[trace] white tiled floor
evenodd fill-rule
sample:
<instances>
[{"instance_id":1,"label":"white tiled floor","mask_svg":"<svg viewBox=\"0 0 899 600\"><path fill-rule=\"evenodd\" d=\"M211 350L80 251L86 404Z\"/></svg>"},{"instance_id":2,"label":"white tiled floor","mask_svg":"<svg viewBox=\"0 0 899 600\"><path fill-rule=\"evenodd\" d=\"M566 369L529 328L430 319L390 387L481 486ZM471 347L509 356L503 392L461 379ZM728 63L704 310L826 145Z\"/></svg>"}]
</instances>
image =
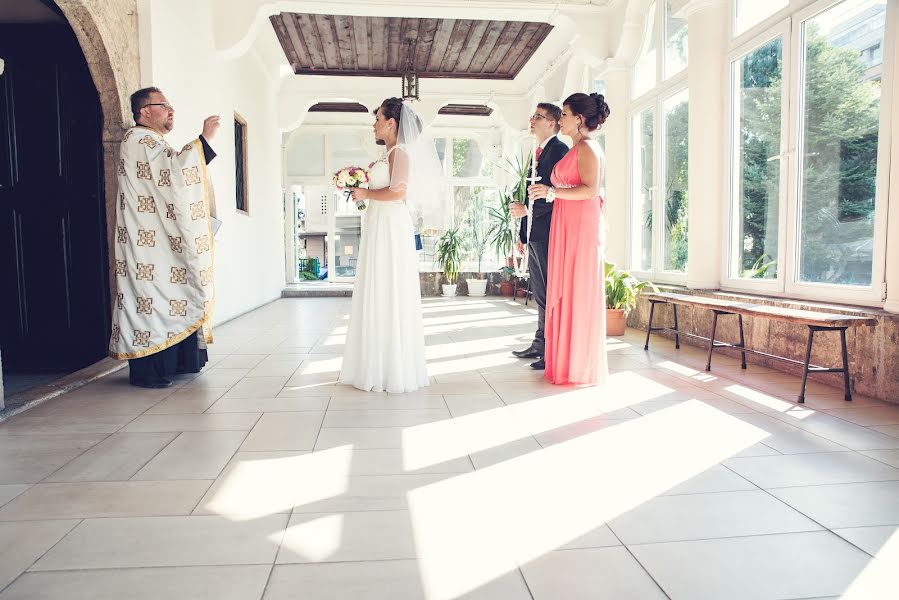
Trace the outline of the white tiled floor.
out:
<instances>
[{"instance_id":1,"label":"white tiled floor","mask_svg":"<svg viewBox=\"0 0 899 600\"><path fill-rule=\"evenodd\" d=\"M337 384L349 298L303 298L278 301L218 329L209 367L163 392L131 388L122 371L0 424L0 599L207 599L211 600L440 599L498 600L819 598L899 598L899 407L861 396L846 404L838 391L812 380L806 406L795 405L799 380L754 364L744 373L735 360L720 355L711 374L704 372L705 352L655 336L648 354L637 330L609 341L610 382L604 387L555 387L508 352L527 345L535 323L534 308L495 298L424 299L430 387L410 395L368 394Z\"/></svg>"}]
</instances>

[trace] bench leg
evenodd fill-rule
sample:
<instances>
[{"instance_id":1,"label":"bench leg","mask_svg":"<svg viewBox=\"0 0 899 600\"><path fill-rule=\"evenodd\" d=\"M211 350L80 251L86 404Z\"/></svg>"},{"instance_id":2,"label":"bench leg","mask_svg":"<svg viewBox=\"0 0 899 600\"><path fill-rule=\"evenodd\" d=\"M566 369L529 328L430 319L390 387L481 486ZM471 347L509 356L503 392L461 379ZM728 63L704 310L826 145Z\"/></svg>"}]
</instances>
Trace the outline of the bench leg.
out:
<instances>
[{"instance_id":1,"label":"bench leg","mask_svg":"<svg viewBox=\"0 0 899 600\"><path fill-rule=\"evenodd\" d=\"M706 367L706 371L711 371L711 360L714 347L715 343L715 337L717 325L718 316L718 312L714 310L713 315L713 321L709 345L708 358Z\"/></svg>"},{"instance_id":2,"label":"bench leg","mask_svg":"<svg viewBox=\"0 0 899 600\"><path fill-rule=\"evenodd\" d=\"M740 341L741 355L741 369L746 369L746 359L745 344L743 323L742 314L738 314L739 330Z\"/></svg>"},{"instance_id":3,"label":"bench leg","mask_svg":"<svg viewBox=\"0 0 899 600\"><path fill-rule=\"evenodd\" d=\"M648 350L650 336L652 331L652 327L655 307L656 307L656 302L650 300L650 313L645 342L644 346L644 350Z\"/></svg>"},{"instance_id":4,"label":"bench leg","mask_svg":"<svg viewBox=\"0 0 899 600\"><path fill-rule=\"evenodd\" d=\"M848 356L846 342L846 328L840 328L841 345L841 349L843 365L844 393L844 401L851 401L852 397L850 387L850 381L848 367Z\"/></svg>"},{"instance_id":5,"label":"bench leg","mask_svg":"<svg viewBox=\"0 0 899 600\"><path fill-rule=\"evenodd\" d=\"M809 325L809 334L807 344L807 348L804 365L801 390L798 400L799 403L805 403L805 393L809 369L810 359L813 344L813 340L815 329Z\"/></svg>"},{"instance_id":6,"label":"bench leg","mask_svg":"<svg viewBox=\"0 0 899 600\"><path fill-rule=\"evenodd\" d=\"M678 315L677 312L677 304L672 304L673 309L673 313L675 334L675 348L678 349L680 348L679 341Z\"/></svg>"}]
</instances>

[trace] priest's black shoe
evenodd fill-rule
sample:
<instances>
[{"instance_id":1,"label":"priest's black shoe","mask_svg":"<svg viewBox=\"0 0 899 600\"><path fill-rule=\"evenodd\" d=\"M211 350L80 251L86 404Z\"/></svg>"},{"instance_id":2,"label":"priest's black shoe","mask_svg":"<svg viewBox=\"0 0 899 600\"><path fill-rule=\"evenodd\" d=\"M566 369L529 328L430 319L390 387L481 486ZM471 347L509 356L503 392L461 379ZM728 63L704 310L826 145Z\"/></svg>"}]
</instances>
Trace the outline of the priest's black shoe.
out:
<instances>
[{"instance_id":1,"label":"priest's black shoe","mask_svg":"<svg viewBox=\"0 0 899 600\"><path fill-rule=\"evenodd\" d=\"M160 389L169 387L173 385L172 381L163 378L145 381L132 381L131 384L140 387L151 389Z\"/></svg>"},{"instance_id":2,"label":"priest's black shoe","mask_svg":"<svg viewBox=\"0 0 899 600\"><path fill-rule=\"evenodd\" d=\"M544 370L545 368L545 362L542 358L530 364L531 368L538 370Z\"/></svg>"},{"instance_id":3,"label":"priest's black shoe","mask_svg":"<svg viewBox=\"0 0 899 600\"><path fill-rule=\"evenodd\" d=\"M513 355L518 358L539 358L542 354L531 346L525 350L515 351L512 352Z\"/></svg>"}]
</instances>

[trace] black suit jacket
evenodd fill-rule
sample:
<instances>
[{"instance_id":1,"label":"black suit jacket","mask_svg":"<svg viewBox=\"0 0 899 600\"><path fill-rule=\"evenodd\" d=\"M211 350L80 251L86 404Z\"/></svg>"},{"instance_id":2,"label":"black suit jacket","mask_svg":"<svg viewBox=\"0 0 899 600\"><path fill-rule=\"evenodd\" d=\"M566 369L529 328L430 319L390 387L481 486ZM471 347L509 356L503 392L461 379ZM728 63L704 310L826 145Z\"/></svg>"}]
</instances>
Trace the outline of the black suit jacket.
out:
<instances>
[{"instance_id":1,"label":"black suit jacket","mask_svg":"<svg viewBox=\"0 0 899 600\"><path fill-rule=\"evenodd\" d=\"M537 162L537 173L541 178L538 183L551 186L551 174L556 164L568 151L569 147L557 137L553 137L548 141ZM545 199L537 199L534 204L533 215L534 220L531 231L531 241L538 242L548 242L553 208L553 203L546 203ZM528 243L527 234L527 217L523 217L521 221L519 236L520 241L524 244Z\"/></svg>"}]
</instances>

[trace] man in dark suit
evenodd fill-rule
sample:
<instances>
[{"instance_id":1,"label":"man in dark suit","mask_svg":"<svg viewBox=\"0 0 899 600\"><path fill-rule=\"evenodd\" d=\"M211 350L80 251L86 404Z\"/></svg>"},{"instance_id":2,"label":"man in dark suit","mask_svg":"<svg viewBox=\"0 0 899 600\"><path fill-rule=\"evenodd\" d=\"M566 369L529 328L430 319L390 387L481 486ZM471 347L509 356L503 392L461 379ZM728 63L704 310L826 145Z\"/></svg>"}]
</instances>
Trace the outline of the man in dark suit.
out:
<instances>
[{"instance_id":1,"label":"man in dark suit","mask_svg":"<svg viewBox=\"0 0 899 600\"><path fill-rule=\"evenodd\" d=\"M553 205L539 198L534 202L530 240L527 236L527 221L525 204L513 203L511 207L512 215L521 219L518 248L521 253L526 243L528 255L529 286L538 308L538 327L532 344L527 349L512 352L517 358L538 358L531 366L536 369L544 369L545 336L544 336L549 234ZM551 186L550 179L554 166L569 150L568 146L557 137L561 115L561 109L552 103L539 103L530 120L530 132L537 138L538 148L536 154L537 173L541 183Z\"/></svg>"}]
</instances>

